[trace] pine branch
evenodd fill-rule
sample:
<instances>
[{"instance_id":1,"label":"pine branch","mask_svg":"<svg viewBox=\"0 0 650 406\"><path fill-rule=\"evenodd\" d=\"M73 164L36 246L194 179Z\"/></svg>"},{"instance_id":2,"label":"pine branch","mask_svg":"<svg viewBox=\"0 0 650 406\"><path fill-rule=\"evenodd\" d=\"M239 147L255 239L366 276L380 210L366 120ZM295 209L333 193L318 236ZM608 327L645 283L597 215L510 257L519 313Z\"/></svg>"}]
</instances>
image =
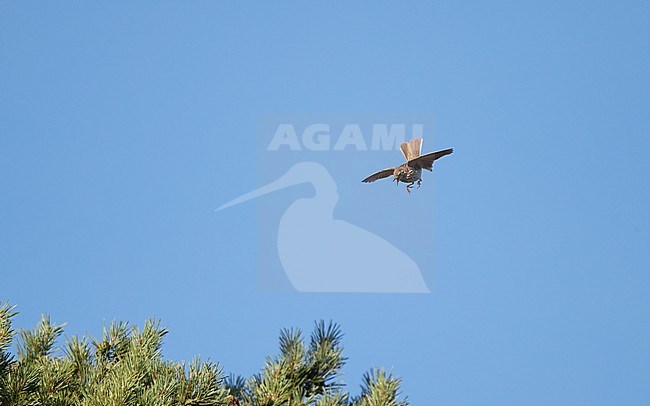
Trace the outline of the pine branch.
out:
<instances>
[{"instance_id":1,"label":"pine branch","mask_svg":"<svg viewBox=\"0 0 650 406\"><path fill-rule=\"evenodd\" d=\"M54 405L59 406L174 406L178 405L271 406L311 405L316 406L406 406L406 400L400 398L400 379L380 369L375 369L365 375L360 396L353 399L343 389L344 383L337 380L347 359L343 354L342 331L336 323L320 321L316 323L307 346L299 329L284 329L280 332L278 356L267 358L262 371L248 379L232 375L225 379L222 367L218 364L196 358L188 364L165 361L162 356L163 339L169 332L156 320L147 320L141 330L124 322L114 322L102 331L102 339L68 338L62 351L56 352L55 344L63 333L63 325L52 324L48 316L44 315L34 330L20 331L17 337L17 358L11 355L9 348L15 335L10 321L16 315L15 307L5 303L0 308L0 406Z\"/></svg>"}]
</instances>

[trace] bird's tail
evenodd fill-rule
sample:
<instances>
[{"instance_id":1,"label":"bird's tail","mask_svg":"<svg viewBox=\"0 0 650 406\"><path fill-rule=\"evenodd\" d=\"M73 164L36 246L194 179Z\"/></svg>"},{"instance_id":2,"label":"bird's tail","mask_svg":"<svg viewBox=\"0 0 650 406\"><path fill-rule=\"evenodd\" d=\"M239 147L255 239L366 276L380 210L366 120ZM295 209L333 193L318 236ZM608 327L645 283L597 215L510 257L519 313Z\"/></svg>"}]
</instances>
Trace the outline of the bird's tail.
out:
<instances>
[{"instance_id":1,"label":"bird's tail","mask_svg":"<svg viewBox=\"0 0 650 406\"><path fill-rule=\"evenodd\" d=\"M402 143L400 146L402 152L407 161L414 159L420 156L421 152L422 142L422 138L415 138L407 142Z\"/></svg>"}]
</instances>

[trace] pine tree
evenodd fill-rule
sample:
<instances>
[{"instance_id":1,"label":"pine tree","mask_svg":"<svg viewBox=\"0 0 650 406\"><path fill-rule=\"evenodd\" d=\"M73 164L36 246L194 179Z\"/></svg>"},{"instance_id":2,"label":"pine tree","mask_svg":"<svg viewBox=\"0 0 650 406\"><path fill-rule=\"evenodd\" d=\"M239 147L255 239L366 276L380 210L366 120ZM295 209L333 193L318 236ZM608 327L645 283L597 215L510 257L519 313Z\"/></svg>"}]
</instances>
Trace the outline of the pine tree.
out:
<instances>
[{"instance_id":1,"label":"pine tree","mask_svg":"<svg viewBox=\"0 0 650 406\"><path fill-rule=\"evenodd\" d=\"M102 339L74 338L67 339L62 349L55 347L66 326L53 324L48 316L43 316L35 329L16 333L12 328L12 319L17 314L15 306L5 303L0 306L0 406L29 406L33 405L62 406L119 406L142 405L161 406L184 405L232 405L251 406L300 405L333 406L347 405L362 406L407 406L406 400L400 400L400 379L380 369L375 369L364 376L360 396L352 397L345 390L345 384L339 380L346 358L343 354L342 339L343 335L339 326L331 322L317 322L307 345L299 329L284 329L280 334L278 355L267 359L261 371L248 379L234 375L226 376L219 364L197 358L187 364L164 360L161 351L164 336L169 332L157 320L147 320L141 330L124 322L115 322L103 330ZM15 339L15 356L9 349Z\"/></svg>"}]
</instances>

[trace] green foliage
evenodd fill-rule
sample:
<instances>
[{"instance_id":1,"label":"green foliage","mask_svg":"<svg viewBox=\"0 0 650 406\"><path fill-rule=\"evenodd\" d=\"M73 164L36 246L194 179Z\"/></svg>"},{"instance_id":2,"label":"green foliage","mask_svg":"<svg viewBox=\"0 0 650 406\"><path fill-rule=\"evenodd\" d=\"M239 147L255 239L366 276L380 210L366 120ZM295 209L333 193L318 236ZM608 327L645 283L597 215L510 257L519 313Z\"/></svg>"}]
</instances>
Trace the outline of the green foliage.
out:
<instances>
[{"instance_id":1,"label":"green foliage","mask_svg":"<svg viewBox=\"0 0 650 406\"><path fill-rule=\"evenodd\" d=\"M399 400L401 379L395 377L381 369L376 369L364 375L362 387L362 393L356 403L360 406L406 406L408 402Z\"/></svg>"},{"instance_id":2,"label":"green foliage","mask_svg":"<svg viewBox=\"0 0 650 406\"><path fill-rule=\"evenodd\" d=\"M161 406L184 405L231 405L254 406L297 405L332 406L398 406L407 405L406 400L400 400L400 379L380 370L374 370L364 376L361 394L353 399L344 389L344 384L338 379L346 359L343 355L342 339L343 335L338 325L321 321L316 324L307 346L299 329L281 330L279 343L280 353L275 357L269 357L261 371L248 379L233 375L226 377L218 364L196 358L188 364L164 360L161 351L164 336L169 332L156 320L147 320L141 330L122 322L114 322L104 330L101 339L93 340L75 337L67 339L62 348L55 347L63 333L63 325L52 324L48 316L43 316L35 329L16 333L12 328L12 319L16 314L15 307L5 303L0 306L0 406L50 405L55 406L119 406L142 405ZM16 337L16 356L10 352L10 346Z\"/></svg>"},{"instance_id":3,"label":"green foliage","mask_svg":"<svg viewBox=\"0 0 650 406\"><path fill-rule=\"evenodd\" d=\"M3 382L9 371L9 367L14 360L9 352L9 347L11 344L14 333L11 320L17 313L15 311L15 306L10 306L8 302L0 305L0 382Z\"/></svg>"}]
</instances>

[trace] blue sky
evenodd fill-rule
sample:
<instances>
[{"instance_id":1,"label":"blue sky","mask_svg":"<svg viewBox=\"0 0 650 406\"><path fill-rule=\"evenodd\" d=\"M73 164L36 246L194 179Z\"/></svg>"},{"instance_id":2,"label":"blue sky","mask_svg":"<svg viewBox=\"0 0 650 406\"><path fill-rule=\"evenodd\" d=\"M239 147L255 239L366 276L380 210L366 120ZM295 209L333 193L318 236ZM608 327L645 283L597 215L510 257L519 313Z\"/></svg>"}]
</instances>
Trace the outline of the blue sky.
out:
<instances>
[{"instance_id":1,"label":"blue sky","mask_svg":"<svg viewBox=\"0 0 650 406\"><path fill-rule=\"evenodd\" d=\"M374 365L390 368L404 379L403 389L414 405L555 404L644 404L648 397L650 317L650 163L649 2L462 2L372 3L287 2L268 4L224 2L48 3L6 1L0 6L0 297L19 305L18 328L31 328L45 311L57 322L68 322L67 333L97 335L113 318L139 324L155 315L171 330L164 348L166 358L181 360L200 354L222 363L228 371L249 375L261 367L265 356L276 352L279 329L294 325L310 331L314 319L332 319L342 324L349 361L344 376L354 394L363 372ZM339 185L340 202L334 216L364 223L376 233L389 235L396 225L395 207L406 207L430 220L431 231L414 237L429 243L432 258L427 275L431 295L261 293L256 290L255 209L263 200L214 213L217 206L259 186L255 158L258 119L268 114L304 115L433 114L433 137L425 139L425 150L455 148L412 197L386 184L361 185L365 170ZM384 156L368 156L373 171ZM366 203L365 217L353 207ZM288 193L310 193L300 187Z\"/></svg>"}]
</instances>

